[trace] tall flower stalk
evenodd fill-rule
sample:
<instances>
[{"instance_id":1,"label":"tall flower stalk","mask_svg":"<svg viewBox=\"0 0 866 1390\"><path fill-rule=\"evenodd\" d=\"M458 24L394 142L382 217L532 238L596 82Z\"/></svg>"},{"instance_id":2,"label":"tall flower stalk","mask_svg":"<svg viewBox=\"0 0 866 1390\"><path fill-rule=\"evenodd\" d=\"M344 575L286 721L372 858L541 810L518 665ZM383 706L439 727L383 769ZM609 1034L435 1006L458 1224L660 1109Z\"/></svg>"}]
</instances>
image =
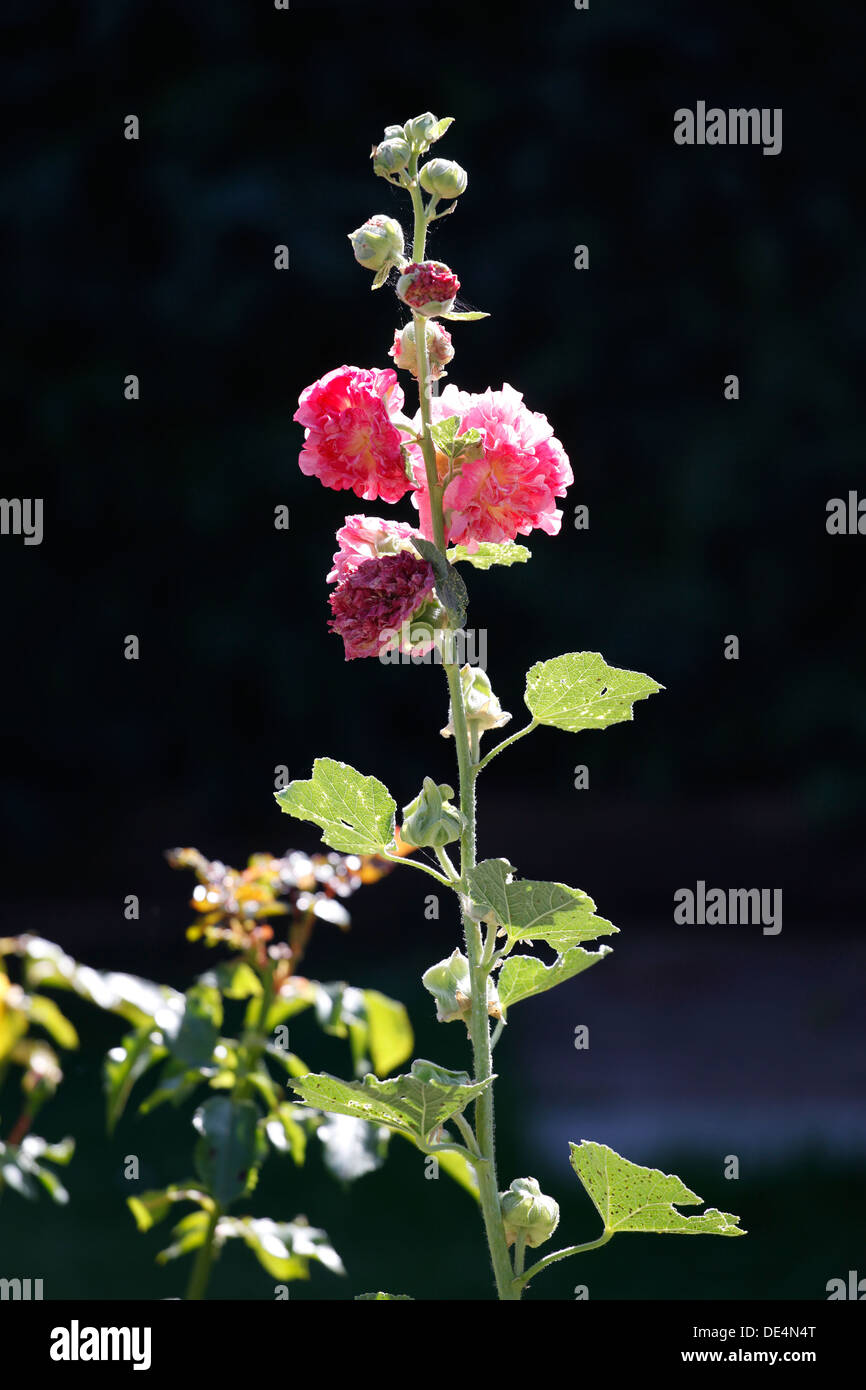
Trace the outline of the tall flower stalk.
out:
<instances>
[{"instance_id":1,"label":"tall flower stalk","mask_svg":"<svg viewBox=\"0 0 866 1390\"><path fill-rule=\"evenodd\" d=\"M675 1207L701 1202L678 1178L629 1162L604 1145L585 1141L571 1145L571 1164L604 1222L600 1237L553 1253L526 1268L527 1251L549 1240L559 1222L559 1207L531 1178L518 1178L500 1192L495 1155L493 1048L515 1004L571 979L610 954L607 944L589 952L585 943L616 933L586 894L562 884L519 879L507 859L476 861L476 782L495 756L543 724L576 733L633 719L632 705L663 688L649 676L609 666L598 653L574 652L536 664L527 675L528 724L481 755L481 738L508 722L483 668L457 660L469 600L458 564L483 568L527 562L531 552L516 539L537 530L556 536L563 516L555 504L573 480L568 457L545 417L529 410L511 386L474 395L438 383L455 354L445 322L469 322L487 315L457 308L460 281L447 264L426 259L429 224L454 210L469 181L454 161L423 158L452 124L427 113L387 130L373 152L374 173L409 194L412 209L411 262L406 257L402 227L393 217L378 213L350 236L356 260L374 274L373 290L391 281L412 318L396 333L391 357L418 380L419 410L409 421L395 372L341 366L303 392L295 418L306 430L300 461L303 472L365 499L393 502L410 492L418 511L418 526L355 514L340 528L332 572L331 629L342 637L347 659L377 655L381 661L428 661L444 666L451 710L443 734L455 740L458 792L427 777L397 826L396 804L383 783L331 759L317 759L311 777L276 793L283 811L318 824L328 845L342 852L372 854L413 867L457 893L464 947L427 969L421 981L435 1000L438 1020L467 1026L473 1071L458 1073L418 1059L404 1076L348 1082L323 1074L297 1078L291 1085L306 1104L392 1128L429 1156L445 1155L462 1165L479 1202L498 1299L517 1302L532 1279L554 1262L600 1247L624 1230L742 1235L737 1218L714 1209L687 1218ZM551 963L522 949L540 944L555 957Z\"/></svg>"}]
</instances>

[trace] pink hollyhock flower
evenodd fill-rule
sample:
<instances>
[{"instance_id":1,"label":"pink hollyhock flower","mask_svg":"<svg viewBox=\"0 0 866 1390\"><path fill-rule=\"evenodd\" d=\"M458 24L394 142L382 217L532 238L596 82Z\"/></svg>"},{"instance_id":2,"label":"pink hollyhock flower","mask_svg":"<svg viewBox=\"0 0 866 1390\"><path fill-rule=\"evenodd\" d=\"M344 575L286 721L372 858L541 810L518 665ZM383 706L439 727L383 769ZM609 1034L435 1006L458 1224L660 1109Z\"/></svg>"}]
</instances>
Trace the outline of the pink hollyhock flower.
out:
<instances>
[{"instance_id":1,"label":"pink hollyhock flower","mask_svg":"<svg viewBox=\"0 0 866 1390\"><path fill-rule=\"evenodd\" d=\"M407 523L360 515L346 517L345 525L336 532L339 549L333 558L334 567L327 576L327 582L337 581L341 583L365 561L396 553L411 546L411 538L419 534L416 528Z\"/></svg>"},{"instance_id":2,"label":"pink hollyhock flower","mask_svg":"<svg viewBox=\"0 0 866 1390\"><path fill-rule=\"evenodd\" d=\"M400 299L420 314L431 316L451 310L460 285L458 278L446 264L437 261L411 262L401 273L396 286L396 293Z\"/></svg>"},{"instance_id":3,"label":"pink hollyhock flower","mask_svg":"<svg viewBox=\"0 0 866 1390\"><path fill-rule=\"evenodd\" d=\"M432 565L420 557L406 550L398 553L364 561L340 583L329 599L332 615L328 627L340 635L344 643L346 660L380 655L398 646L405 650L403 623L408 624L431 597L435 581Z\"/></svg>"},{"instance_id":4,"label":"pink hollyhock flower","mask_svg":"<svg viewBox=\"0 0 866 1390\"><path fill-rule=\"evenodd\" d=\"M473 551L481 541L505 542L538 528L553 536L560 531L562 512L555 507L554 498L563 497L574 478L567 456L545 415L527 410L521 394L505 383L501 390L472 395L450 385L431 403L434 422L456 414L460 417L460 433L475 427L482 435L481 457L463 462L459 474L447 485L443 500L446 517L446 533L451 543L468 545ZM425 478L420 474L414 498L419 508L422 533L432 539L429 497ZM440 478L445 476L448 461L439 455Z\"/></svg>"},{"instance_id":5,"label":"pink hollyhock flower","mask_svg":"<svg viewBox=\"0 0 866 1390\"><path fill-rule=\"evenodd\" d=\"M369 500L380 498L392 503L398 501L412 485L406 475L401 448L401 435L393 421L403 406L404 397L393 369L361 369L345 365L330 372L302 392L293 419L305 427L305 441L299 460L301 471L308 476L318 476L325 486L337 489L352 489L357 496Z\"/></svg>"}]
</instances>

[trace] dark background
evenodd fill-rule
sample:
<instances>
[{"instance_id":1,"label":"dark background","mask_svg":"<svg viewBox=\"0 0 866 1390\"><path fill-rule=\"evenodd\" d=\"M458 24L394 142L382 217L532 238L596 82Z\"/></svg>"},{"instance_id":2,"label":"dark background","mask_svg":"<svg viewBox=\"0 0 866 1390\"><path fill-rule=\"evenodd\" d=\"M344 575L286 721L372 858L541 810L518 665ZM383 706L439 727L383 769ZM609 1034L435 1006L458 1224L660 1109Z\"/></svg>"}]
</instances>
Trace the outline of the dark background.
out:
<instances>
[{"instance_id":1,"label":"dark background","mask_svg":"<svg viewBox=\"0 0 866 1390\"><path fill-rule=\"evenodd\" d=\"M576 472L559 538L534 537L529 566L470 575L472 626L486 629L493 684L519 727L524 671L533 661L580 648L657 677L667 689L601 737L541 730L493 765L481 783L480 853L507 855L526 876L561 878L587 890L623 932L603 968L517 1010L498 1052L500 1179L531 1171L561 1200L565 1241L593 1237L597 1222L567 1166L567 1139L593 1138L681 1176L711 1203L743 1214L748 1241L625 1240L547 1274L531 1296L568 1298L579 1281L596 1297L823 1298L826 1280L866 1266L862 912L866 674L863 655L864 537L826 535L826 501L863 485L859 350L863 335L861 60L866 29L860 6L642 4L390 9L180 0L170 6L95 0L79 7L10 4L4 26L7 159L1 193L8 318L3 495L44 497L44 544L3 536L2 930L38 930L85 960L185 985L212 960L184 941L190 883L167 868L161 851L181 843L236 864L254 850L316 847L316 833L282 818L271 797L276 764L306 777L314 755L333 755L385 780L401 805L426 775L453 778L443 677L434 669L345 662L325 619L333 533L348 512L414 515L327 491L296 468L302 433L291 419L300 390L335 365L386 366L398 307L353 260L345 235L376 211L408 219L408 199L373 177L367 155L385 126L428 109L457 120L435 152L462 162L471 180L455 216L434 225L428 249L458 270L467 301L492 317L455 330L451 379L468 391L511 382L552 421ZM137 1237L124 1206L123 1154L140 1153L147 1187L188 1173L188 1113L128 1120L105 1142L96 1065L119 1027L78 1011L85 1044L39 1129L79 1136L68 1210L3 1201L3 1274L45 1275L47 1297L179 1294L187 1270L152 1266L160 1236ZM446 1184L423 1182L418 1156L396 1151L387 1168L344 1195L321 1174L317 1154L303 1173L271 1164L256 1210L284 1219L300 1209L330 1232L351 1271L345 1285L322 1272L291 1297L346 1297L377 1286L438 1298L488 1296L480 1231L467 1197ZM425 881L403 871L355 898L352 933L319 932L309 971L387 990L408 1003L422 1056L464 1065L460 1029L436 1030L419 972L457 945L457 920L424 921ZM783 889L784 931L673 924L673 892L702 878L710 885ZM784 108L783 151L674 145L673 111L706 104ZM241 1252L229 1251L213 1282L219 1297L271 1297L271 1281ZM345 1051L327 1042L313 1063L346 1072ZM127 893L141 895L141 921L123 920ZM576 503L590 507L589 531L569 525ZM723 400L725 374L740 376L740 401ZM571 1046L577 1024L590 1025L590 1052ZM590 767L590 791L573 790L575 764ZM141 400L123 400L126 374L140 376ZM273 269L277 243L290 246L291 270ZM139 142L122 138L127 113L141 119ZM573 269L575 244L589 245L590 270ZM272 527L279 503L292 509L288 533ZM739 1182L722 1177L727 1154L740 1156ZM128 633L142 642L139 662L122 657ZM740 660L723 659L726 635L740 637Z\"/></svg>"}]
</instances>

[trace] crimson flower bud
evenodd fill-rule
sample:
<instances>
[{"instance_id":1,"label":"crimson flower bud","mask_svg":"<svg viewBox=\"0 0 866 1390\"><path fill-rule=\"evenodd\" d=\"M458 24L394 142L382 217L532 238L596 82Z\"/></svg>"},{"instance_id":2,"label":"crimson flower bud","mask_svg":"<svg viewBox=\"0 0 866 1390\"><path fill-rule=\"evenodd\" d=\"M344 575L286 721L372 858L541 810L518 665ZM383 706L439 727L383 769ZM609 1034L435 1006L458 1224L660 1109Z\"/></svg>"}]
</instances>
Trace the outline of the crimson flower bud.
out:
<instances>
[{"instance_id":1,"label":"crimson flower bud","mask_svg":"<svg viewBox=\"0 0 866 1390\"><path fill-rule=\"evenodd\" d=\"M450 312L461 283L446 264L436 261L425 261L420 263L415 262L407 266L397 282L396 291L399 298L415 311L427 317Z\"/></svg>"}]
</instances>

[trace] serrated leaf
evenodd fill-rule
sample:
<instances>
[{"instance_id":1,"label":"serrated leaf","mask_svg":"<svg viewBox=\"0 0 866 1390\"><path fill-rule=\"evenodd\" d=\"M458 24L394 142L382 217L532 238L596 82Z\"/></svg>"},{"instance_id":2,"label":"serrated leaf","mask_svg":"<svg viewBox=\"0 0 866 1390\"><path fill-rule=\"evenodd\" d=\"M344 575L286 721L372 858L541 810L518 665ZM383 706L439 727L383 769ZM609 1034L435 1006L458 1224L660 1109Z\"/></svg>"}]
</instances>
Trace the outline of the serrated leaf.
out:
<instances>
[{"instance_id":1,"label":"serrated leaf","mask_svg":"<svg viewBox=\"0 0 866 1390\"><path fill-rule=\"evenodd\" d=\"M467 874L471 900L483 913L492 912L507 934L509 948L518 941L545 941L561 953L585 942L618 932L618 928L595 914L595 903L585 893L556 882L523 880L509 881L514 869L504 859L484 861Z\"/></svg>"},{"instance_id":2,"label":"serrated leaf","mask_svg":"<svg viewBox=\"0 0 866 1390\"><path fill-rule=\"evenodd\" d=\"M336 850L344 853L381 854L394 838L396 804L384 785L373 776L364 776L348 765L328 758L318 758L314 763L310 780L294 782L274 795L282 810L300 819L315 822L322 830L322 840Z\"/></svg>"},{"instance_id":3,"label":"serrated leaf","mask_svg":"<svg viewBox=\"0 0 866 1390\"><path fill-rule=\"evenodd\" d=\"M699 1215L686 1216L674 1209L679 1205L700 1205L703 1200L686 1187L679 1177L637 1165L623 1158L608 1146L588 1141L570 1144L571 1164L600 1214L607 1233L640 1232L737 1236L747 1234L739 1226L739 1217L711 1208Z\"/></svg>"},{"instance_id":4,"label":"serrated leaf","mask_svg":"<svg viewBox=\"0 0 866 1390\"><path fill-rule=\"evenodd\" d=\"M480 542L476 553L469 553L466 546L460 545L447 549L446 556L451 563L465 562L482 571L498 565L511 566L516 563L525 563L532 555L527 547L512 541L502 543Z\"/></svg>"},{"instance_id":5,"label":"serrated leaf","mask_svg":"<svg viewBox=\"0 0 866 1390\"><path fill-rule=\"evenodd\" d=\"M350 1183L365 1175L382 1167L386 1159L390 1131L384 1125L378 1125L343 1114L332 1114L317 1130L317 1137L322 1144L325 1165L334 1177L342 1183Z\"/></svg>"},{"instance_id":6,"label":"serrated leaf","mask_svg":"<svg viewBox=\"0 0 866 1390\"><path fill-rule=\"evenodd\" d=\"M596 963L611 952L611 948L603 945L595 952L588 951L579 946L571 948L558 956L553 965L547 965L537 957L521 955L512 955L504 962L497 980L497 985L500 1005L503 1010L524 999L544 992L572 978Z\"/></svg>"},{"instance_id":7,"label":"serrated leaf","mask_svg":"<svg viewBox=\"0 0 866 1390\"><path fill-rule=\"evenodd\" d=\"M445 558L432 541L419 537L412 537L412 544L419 554L431 564L434 569L436 594L448 613L452 626L457 630L461 629L465 621L468 605L468 593L461 575Z\"/></svg>"},{"instance_id":8,"label":"serrated leaf","mask_svg":"<svg viewBox=\"0 0 866 1390\"><path fill-rule=\"evenodd\" d=\"M582 652L568 654L534 665L527 674L525 701L537 722L573 732L591 728L602 729L612 724L633 720L633 703L664 689L659 683L644 674L608 666L599 652Z\"/></svg>"},{"instance_id":9,"label":"serrated leaf","mask_svg":"<svg viewBox=\"0 0 866 1390\"><path fill-rule=\"evenodd\" d=\"M195 1112L194 1125L200 1135L195 1151L195 1166L198 1174L221 1207L226 1207L246 1190L257 1155L256 1132L259 1115L256 1105L250 1100L235 1100L226 1096L217 1096L208 1100Z\"/></svg>"},{"instance_id":10,"label":"serrated leaf","mask_svg":"<svg viewBox=\"0 0 866 1390\"><path fill-rule=\"evenodd\" d=\"M461 1112L490 1084L490 1080L475 1084L464 1072L451 1072L419 1059L414 1062L410 1073L383 1081L370 1074L361 1081L349 1083L327 1074L312 1075L291 1082L294 1091L305 1103L327 1112L347 1115L374 1123L380 1123L422 1143L428 1143L430 1135L455 1114Z\"/></svg>"},{"instance_id":11,"label":"serrated leaf","mask_svg":"<svg viewBox=\"0 0 866 1390\"><path fill-rule=\"evenodd\" d=\"M451 321L477 321L490 316L489 312L477 311L467 311L452 310L448 311L440 311L436 316Z\"/></svg>"}]
</instances>

